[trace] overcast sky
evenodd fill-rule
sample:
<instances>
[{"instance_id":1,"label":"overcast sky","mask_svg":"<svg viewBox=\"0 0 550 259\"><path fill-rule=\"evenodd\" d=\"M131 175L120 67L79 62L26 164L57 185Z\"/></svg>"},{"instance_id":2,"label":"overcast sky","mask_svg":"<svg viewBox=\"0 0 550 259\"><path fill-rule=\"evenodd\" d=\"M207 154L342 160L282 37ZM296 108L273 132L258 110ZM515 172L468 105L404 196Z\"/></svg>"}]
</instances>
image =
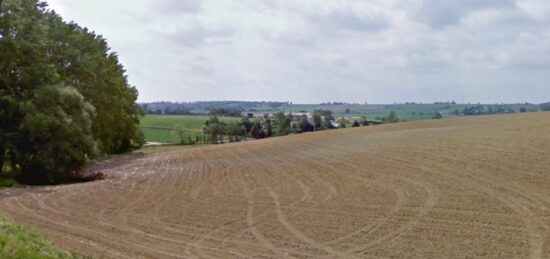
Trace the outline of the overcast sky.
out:
<instances>
[{"instance_id":1,"label":"overcast sky","mask_svg":"<svg viewBox=\"0 0 550 259\"><path fill-rule=\"evenodd\" d=\"M138 87L140 94L139 101L258 100L275 100L299 103L316 103L330 101L385 103L412 101L430 102L451 100L471 102L537 102L550 101L550 0L362 0L335 1L272 0L48 0L49 5L66 20L76 22L104 35L126 69L131 84Z\"/></svg>"}]
</instances>

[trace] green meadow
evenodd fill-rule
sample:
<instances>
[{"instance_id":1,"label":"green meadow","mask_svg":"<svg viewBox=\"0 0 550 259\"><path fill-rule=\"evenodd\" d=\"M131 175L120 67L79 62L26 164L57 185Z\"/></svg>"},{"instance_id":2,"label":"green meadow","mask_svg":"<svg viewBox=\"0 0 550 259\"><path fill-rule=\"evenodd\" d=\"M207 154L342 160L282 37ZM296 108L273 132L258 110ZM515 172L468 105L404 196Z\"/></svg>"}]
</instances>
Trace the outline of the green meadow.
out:
<instances>
[{"instance_id":1,"label":"green meadow","mask_svg":"<svg viewBox=\"0 0 550 259\"><path fill-rule=\"evenodd\" d=\"M188 130L187 137L195 138L197 136L202 134L203 124L211 117L207 116L185 115L147 115L142 118L140 126L144 134L146 141L150 142L173 143L180 142L179 135L173 130L176 124L183 124ZM225 122L236 121L240 121L240 118L236 117L219 117L220 120Z\"/></svg>"}]
</instances>

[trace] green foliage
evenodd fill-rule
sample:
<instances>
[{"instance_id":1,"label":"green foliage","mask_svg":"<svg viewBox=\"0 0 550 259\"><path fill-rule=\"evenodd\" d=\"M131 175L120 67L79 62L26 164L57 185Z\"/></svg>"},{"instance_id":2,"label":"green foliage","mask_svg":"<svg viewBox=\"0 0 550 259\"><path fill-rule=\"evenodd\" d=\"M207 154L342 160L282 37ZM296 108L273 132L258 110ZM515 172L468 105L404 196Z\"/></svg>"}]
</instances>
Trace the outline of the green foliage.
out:
<instances>
[{"instance_id":1,"label":"green foliage","mask_svg":"<svg viewBox=\"0 0 550 259\"><path fill-rule=\"evenodd\" d=\"M312 116L313 122L313 126L314 124L315 129L319 129L323 127L322 115L318 112L314 112Z\"/></svg>"},{"instance_id":2,"label":"green foliage","mask_svg":"<svg viewBox=\"0 0 550 259\"><path fill-rule=\"evenodd\" d=\"M214 116L225 116L240 117L241 115L242 109L234 108L229 108L217 107L219 108L214 108L210 109L209 114L209 115Z\"/></svg>"},{"instance_id":3,"label":"green foliage","mask_svg":"<svg viewBox=\"0 0 550 259\"><path fill-rule=\"evenodd\" d=\"M133 148L138 148L143 147L146 143L145 135L142 129L140 128L137 132L136 130L135 143L133 144Z\"/></svg>"},{"instance_id":4,"label":"green foliage","mask_svg":"<svg viewBox=\"0 0 550 259\"><path fill-rule=\"evenodd\" d=\"M19 184L15 179L11 178L4 177L0 176L0 189L3 188L15 187L19 186Z\"/></svg>"},{"instance_id":5,"label":"green foliage","mask_svg":"<svg viewBox=\"0 0 550 259\"><path fill-rule=\"evenodd\" d=\"M179 123L175 125L173 129L173 132L178 135L180 144L183 144L185 141L185 137L188 135L189 131L187 127L182 123Z\"/></svg>"},{"instance_id":6,"label":"green foliage","mask_svg":"<svg viewBox=\"0 0 550 259\"><path fill-rule=\"evenodd\" d=\"M340 117L339 121L338 119L339 127L342 128L346 128L347 121L346 120L344 117Z\"/></svg>"},{"instance_id":7,"label":"green foliage","mask_svg":"<svg viewBox=\"0 0 550 259\"><path fill-rule=\"evenodd\" d=\"M524 113L528 111L527 110L525 107L521 107L520 110L520 112Z\"/></svg>"},{"instance_id":8,"label":"green foliage","mask_svg":"<svg viewBox=\"0 0 550 259\"><path fill-rule=\"evenodd\" d=\"M203 132L204 134L209 135L210 143L212 144L216 144L220 143L223 144L224 139L223 137L226 133L226 127L227 129L225 122L220 121L218 117L213 115L210 119L206 121L204 125Z\"/></svg>"},{"instance_id":9,"label":"green foliage","mask_svg":"<svg viewBox=\"0 0 550 259\"><path fill-rule=\"evenodd\" d=\"M331 110L334 115L338 117L344 115L347 117L353 117L366 116L373 119L378 118L382 118L388 115L391 111L395 112L397 117L401 120L411 121L432 119L434 112L441 112L444 116L447 114L451 116L460 116L464 108L474 106L469 104L459 104L451 101L449 102L425 103L407 103L397 104L377 105L355 104L346 104L330 105L326 104L316 105L298 105L292 104L285 110L300 111L302 110L315 113L316 110ZM529 111L534 111L541 110L541 106L528 103L517 103L513 104L483 104L483 106L494 109L492 110L497 112L500 106L508 110L514 110L519 111L521 107L525 107ZM348 108L350 109L350 114L345 114Z\"/></svg>"},{"instance_id":10,"label":"green foliage","mask_svg":"<svg viewBox=\"0 0 550 259\"><path fill-rule=\"evenodd\" d=\"M226 130L225 134L230 137L229 138L230 142L239 141L241 141L240 140L242 136L246 136L246 130L243 125L242 125L238 122L234 121L230 121L226 126Z\"/></svg>"},{"instance_id":11,"label":"green foliage","mask_svg":"<svg viewBox=\"0 0 550 259\"><path fill-rule=\"evenodd\" d=\"M13 223L2 217L0 217L0 258L25 259L53 259L78 258L77 256L69 252L63 251L52 246L51 242L31 232L24 227Z\"/></svg>"},{"instance_id":12,"label":"green foliage","mask_svg":"<svg viewBox=\"0 0 550 259\"><path fill-rule=\"evenodd\" d=\"M309 122L308 118L304 115L299 120L299 131L302 132L310 132L314 131L315 128L314 125Z\"/></svg>"},{"instance_id":13,"label":"green foliage","mask_svg":"<svg viewBox=\"0 0 550 259\"><path fill-rule=\"evenodd\" d=\"M90 157L94 157L97 153L96 143L92 135L91 129L94 116L94 109L77 90L71 87L55 86L45 86L36 90L34 98L25 104L25 116L21 124L21 134L26 138L19 140L17 148L20 153L21 174L18 176L23 182L37 184L44 184L68 180L83 166Z\"/></svg>"},{"instance_id":14,"label":"green foliage","mask_svg":"<svg viewBox=\"0 0 550 259\"><path fill-rule=\"evenodd\" d=\"M141 131L142 129L146 141L166 143L179 143L180 139L178 135L174 133L173 128L175 124L184 124L188 130L186 137L196 138L199 137L202 142L203 132L203 127L206 121L211 118L207 116L185 115L145 115L141 120ZM239 122L241 118L229 117L220 117L219 120L227 124L234 121Z\"/></svg>"},{"instance_id":15,"label":"green foliage","mask_svg":"<svg viewBox=\"0 0 550 259\"><path fill-rule=\"evenodd\" d=\"M138 130L141 110L136 104L138 90L128 85L123 67L119 63L115 52L111 52L103 38L74 23L65 23L56 13L46 10L46 4L35 0L5 0L0 2L0 104L2 108L0 112L0 163L8 160L13 171L21 171L24 179L35 182L47 182L64 178L80 169L86 160L102 153L123 153L140 144Z\"/></svg>"},{"instance_id":16,"label":"green foliage","mask_svg":"<svg viewBox=\"0 0 550 259\"><path fill-rule=\"evenodd\" d=\"M384 119L383 117L383 122L386 123L395 123L399 121L399 120L395 112L393 111L391 111Z\"/></svg>"},{"instance_id":17,"label":"green foliage","mask_svg":"<svg viewBox=\"0 0 550 259\"><path fill-rule=\"evenodd\" d=\"M285 113L284 112L280 112L275 114L274 115L274 124L276 129L276 133L278 136L282 136L287 135L291 132L291 124L293 119L291 114L285 115Z\"/></svg>"}]
</instances>

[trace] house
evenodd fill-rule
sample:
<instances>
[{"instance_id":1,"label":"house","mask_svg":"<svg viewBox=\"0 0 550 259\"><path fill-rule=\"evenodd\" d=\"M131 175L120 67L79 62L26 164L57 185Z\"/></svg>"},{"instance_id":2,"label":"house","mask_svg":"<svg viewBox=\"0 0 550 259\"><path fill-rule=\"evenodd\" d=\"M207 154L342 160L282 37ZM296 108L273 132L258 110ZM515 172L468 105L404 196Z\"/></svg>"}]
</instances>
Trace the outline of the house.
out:
<instances>
[{"instance_id":1,"label":"house","mask_svg":"<svg viewBox=\"0 0 550 259\"><path fill-rule=\"evenodd\" d=\"M241 115L244 117L251 118L249 119L256 118L264 118L267 114L268 118L272 118L273 116L272 112L271 114L266 112L243 112Z\"/></svg>"},{"instance_id":2,"label":"house","mask_svg":"<svg viewBox=\"0 0 550 259\"><path fill-rule=\"evenodd\" d=\"M309 112L286 112L285 115L290 115L290 113L293 117L294 118L301 118L305 116L306 118L311 119L312 117L311 113Z\"/></svg>"},{"instance_id":3,"label":"house","mask_svg":"<svg viewBox=\"0 0 550 259\"><path fill-rule=\"evenodd\" d=\"M250 119L255 118L265 118L267 115L267 118L272 119L276 113L271 112L256 112L249 111L245 112L240 113L242 116L250 118ZM307 112L286 112L284 113L286 116L291 115L292 115L293 119L299 119L305 116L309 119L313 119L311 113Z\"/></svg>"}]
</instances>

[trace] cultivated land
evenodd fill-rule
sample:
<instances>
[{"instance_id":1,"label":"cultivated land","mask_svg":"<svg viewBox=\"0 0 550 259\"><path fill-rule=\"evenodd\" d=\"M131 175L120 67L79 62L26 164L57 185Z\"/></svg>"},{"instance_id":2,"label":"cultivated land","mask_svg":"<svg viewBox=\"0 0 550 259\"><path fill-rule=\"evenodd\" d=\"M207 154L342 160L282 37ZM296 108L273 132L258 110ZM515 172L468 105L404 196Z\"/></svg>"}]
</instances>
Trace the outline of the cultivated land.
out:
<instances>
[{"instance_id":1,"label":"cultivated land","mask_svg":"<svg viewBox=\"0 0 550 259\"><path fill-rule=\"evenodd\" d=\"M146 141L151 142L173 143L180 142L179 135L172 130L176 124L183 124L188 130L186 137L190 137L194 138L198 135L202 135L202 131L205 121L209 120L210 116L182 115L145 115L140 122L141 131L142 129ZM225 122L240 121L242 118L234 117L219 117L220 120Z\"/></svg>"},{"instance_id":2,"label":"cultivated land","mask_svg":"<svg viewBox=\"0 0 550 259\"><path fill-rule=\"evenodd\" d=\"M131 257L214 257L229 258L252 257L271 258L304 257L312 258L397 257L439 258L443 257L516 258L535 258L550 257L550 133L550 113L534 113L436 120L327 131L262 140L193 148L170 147L155 153L126 157L119 161L106 161L102 168L112 176L107 180L85 184L38 188L30 190L8 189L0 192L0 211L50 236L62 247L88 255L118 258Z\"/></svg>"}]
</instances>

